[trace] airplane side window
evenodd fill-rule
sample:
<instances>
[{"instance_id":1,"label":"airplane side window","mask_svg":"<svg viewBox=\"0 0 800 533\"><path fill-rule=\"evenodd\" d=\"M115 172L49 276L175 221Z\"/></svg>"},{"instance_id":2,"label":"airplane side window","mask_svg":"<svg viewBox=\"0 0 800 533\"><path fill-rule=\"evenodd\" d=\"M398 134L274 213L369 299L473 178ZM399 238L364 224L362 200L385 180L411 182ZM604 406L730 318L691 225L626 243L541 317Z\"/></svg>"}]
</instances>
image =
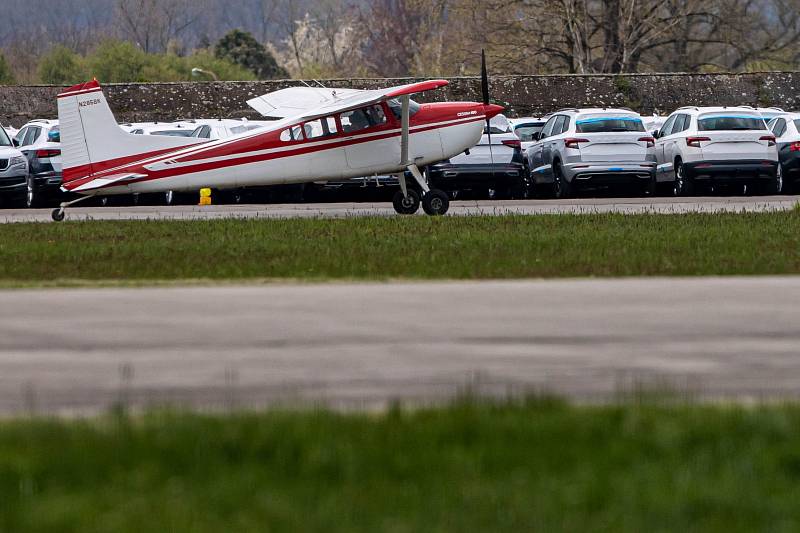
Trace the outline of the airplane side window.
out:
<instances>
[{"instance_id":1,"label":"airplane side window","mask_svg":"<svg viewBox=\"0 0 800 533\"><path fill-rule=\"evenodd\" d=\"M313 121L306 123L304 126L305 135L306 139L311 139L327 137L336 134L337 132L336 122L334 117L326 117L326 118Z\"/></svg>"},{"instance_id":2,"label":"airplane side window","mask_svg":"<svg viewBox=\"0 0 800 533\"><path fill-rule=\"evenodd\" d=\"M370 127L369 119L363 109L358 109L350 111L341 114L340 117L343 133L349 133L359 131Z\"/></svg>"},{"instance_id":3,"label":"airplane side window","mask_svg":"<svg viewBox=\"0 0 800 533\"><path fill-rule=\"evenodd\" d=\"M302 129L300 125L297 125L282 131L280 136L280 140L284 142L297 141L303 140Z\"/></svg>"},{"instance_id":4,"label":"airplane side window","mask_svg":"<svg viewBox=\"0 0 800 533\"><path fill-rule=\"evenodd\" d=\"M387 122L387 119L381 105L374 105L364 110L369 120L371 126L375 126L383 124Z\"/></svg>"}]
</instances>

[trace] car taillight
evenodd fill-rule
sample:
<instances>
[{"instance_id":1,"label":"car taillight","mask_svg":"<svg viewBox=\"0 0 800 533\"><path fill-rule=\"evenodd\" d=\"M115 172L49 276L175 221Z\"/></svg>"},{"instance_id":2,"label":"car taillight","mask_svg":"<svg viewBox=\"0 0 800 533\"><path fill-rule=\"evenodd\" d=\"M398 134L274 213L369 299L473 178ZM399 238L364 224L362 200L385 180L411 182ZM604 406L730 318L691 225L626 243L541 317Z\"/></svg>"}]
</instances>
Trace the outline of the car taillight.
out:
<instances>
[{"instance_id":1,"label":"car taillight","mask_svg":"<svg viewBox=\"0 0 800 533\"><path fill-rule=\"evenodd\" d=\"M652 137L642 137L637 140L640 142L646 142L646 147L654 147L655 143L655 139Z\"/></svg>"},{"instance_id":2,"label":"car taillight","mask_svg":"<svg viewBox=\"0 0 800 533\"><path fill-rule=\"evenodd\" d=\"M568 138L564 140L565 146L567 148L575 148L575 149L579 148L579 143L584 143L591 142L587 139L577 138Z\"/></svg>"},{"instance_id":3,"label":"car taillight","mask_svg":"<svg viewBox=\"0 0 800 533\"><path fill-rule=\"evenodd\" d=\"M759 138L759 140L768 142L768 146L775 146L776 142L776 139L774 135L765 135Z\"/></svg>"},{"instance_id":4,"label":"car taillight","mask_svg":"<svg viewBox=\"0 0 800 533\"><path fill-rule=\"evenodd\" d=\"M508 146L515 148L521 149L521 141L517 139L510 139L506 140L502 140L502 144Z\"/></svg>"},{"instance_id":5,"label":"car taillight","mask_svg":"<svg viewBox=\"0 0 800 533\"><path fill-rule=\"evenodd\" d=\"M794 142L790 144L789 150L793 152L800 151L800 142Z\"/></svg>"},{"instance_id":6,"label":"car taillight","mask_svg":"<svg viewBox=\"0 0 800 533\"><path fill-rule=\"evenodd\" d=\"M45 149L40 149L35 152L37 158L48 158L61 155L61 150Z\"/></svg>"},{"instance_id":7,"label":"car taillight","mask_svg":"<svg viewBox=\"0 0 800 533\"><path fill-rule=\"evenodd\" d=\"M711 139L707 137L688 137L687 136L686 141L687 146L695 147L700 148L700 142L706 141L710 141Z\"/></svg>"}]
</instances>

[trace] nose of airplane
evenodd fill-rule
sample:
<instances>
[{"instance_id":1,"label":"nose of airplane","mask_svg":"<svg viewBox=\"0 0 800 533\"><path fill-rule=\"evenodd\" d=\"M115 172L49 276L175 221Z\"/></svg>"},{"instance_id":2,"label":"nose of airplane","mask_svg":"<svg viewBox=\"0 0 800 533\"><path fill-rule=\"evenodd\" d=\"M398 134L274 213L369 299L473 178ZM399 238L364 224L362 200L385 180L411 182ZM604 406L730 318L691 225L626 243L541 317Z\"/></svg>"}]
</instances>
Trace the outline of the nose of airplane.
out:
<instances>
[{"instance_id":1,"label":"nose of airplane","mask_svg":"<svg viewBox=\"0 0 800 533\"><path fill-rule=\"evenodd\" d=\"M495 116L501 113L504 109L503 107L498 105L492 104L483 104L483 112L487 119L490 119Z\"/></svg>"}]
</instances>

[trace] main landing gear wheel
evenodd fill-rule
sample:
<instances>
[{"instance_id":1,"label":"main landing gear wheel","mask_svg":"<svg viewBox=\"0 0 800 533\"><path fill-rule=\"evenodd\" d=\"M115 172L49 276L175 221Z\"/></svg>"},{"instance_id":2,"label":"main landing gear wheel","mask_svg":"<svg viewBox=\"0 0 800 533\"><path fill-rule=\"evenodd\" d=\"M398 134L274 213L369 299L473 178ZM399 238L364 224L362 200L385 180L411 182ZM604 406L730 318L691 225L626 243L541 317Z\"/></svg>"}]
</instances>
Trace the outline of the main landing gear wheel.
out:
<instances>
[{"instance_id":1,"label":"main landing gear wheel","mask_svg":"<svg viewBox=\"0 0 800 533\"><path fill-rule=\"evenodd\" d=\"M432 189L423 196L422 203L423 209L426 214L433 216L438 216L446 214L449 208L449 200L448 196L444 191L437 189Z\"/></svg>"},{"instance_id":2,"label":"main landing gear wheel","mask_svg":"<svg viewBox=\"0 0 800 533\"><path fill-rule=\"evenodd\" d=\"M409 189L405 196L402 191L398 191L393 198L393 205L396 212L403 215L410 215L416 213L420 205L420 195L414 190Z\"/></svg>"},{"instance_id":3,"label":"main landing gear wheel","mask_svg":"<svg viewBox=\"0 0 800 533\"><path fill-rule=\"evenodd\" d=\"M64 220L65 216L65 212L63 208L57 208L52 211L51 216L53 220L53 221L60 222Z\"/></svg>"}]
</instances>

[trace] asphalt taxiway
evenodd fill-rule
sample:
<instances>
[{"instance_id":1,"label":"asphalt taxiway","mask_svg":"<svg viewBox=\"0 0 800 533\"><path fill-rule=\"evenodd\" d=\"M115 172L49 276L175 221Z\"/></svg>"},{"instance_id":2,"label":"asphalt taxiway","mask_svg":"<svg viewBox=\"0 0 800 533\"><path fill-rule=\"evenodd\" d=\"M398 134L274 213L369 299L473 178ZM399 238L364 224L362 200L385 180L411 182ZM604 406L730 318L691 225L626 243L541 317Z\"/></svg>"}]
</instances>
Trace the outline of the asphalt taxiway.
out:
<instances>
[{"instance_id":1,"label":"asphalt taxiway","mask_svg":"<svg viewBox=\"0 0 800 533\"><path fill-rule=\"evenodd\" d=\"M787 398L800 396L800 277L744 277L404 283L350 283L240 286L14 290L0 291L0 413L95 413L120 402L133 406L171 404L201 408L255 407L271 404L323 403L346 408L377 408L395 399L426 403L439 401L469 389L481 394L520 394L531 391L547 391L589 401L607 399L624 390L655 387L706 397L738 399Z\"/></svg>"},{"instance_id":2,"label":"asphalt taxiway","mask_svg":"<svg viewBox=\"0 0 800 533\"><path fill-rule=\"evenodd\" d=\"M565 213L658 213L675 214L693 212L750 212L779 211L793 209L798 201L794 196L746 197L646 198L584 198L565 200L456 201L451 203L450 215L554 214ZM228 218L279 218L373 216L395 216L391 203L306 203L299 204L185 206L87 207L76 206L68 209L67 220L131 220L164 219L186 220ZM51 222L51 209L2 209L0 213L0 223L19 222Z\"/></svg>"}]
</instances>

